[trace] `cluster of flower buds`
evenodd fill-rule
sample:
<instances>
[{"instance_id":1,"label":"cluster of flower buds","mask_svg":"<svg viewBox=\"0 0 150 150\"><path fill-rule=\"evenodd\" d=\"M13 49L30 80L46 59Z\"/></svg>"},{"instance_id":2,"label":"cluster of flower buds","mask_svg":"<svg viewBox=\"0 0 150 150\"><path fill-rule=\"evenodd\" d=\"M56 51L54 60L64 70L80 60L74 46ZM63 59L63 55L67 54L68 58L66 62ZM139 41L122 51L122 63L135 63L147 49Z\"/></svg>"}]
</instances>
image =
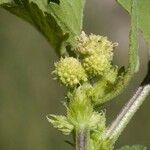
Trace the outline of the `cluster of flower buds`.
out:
<instances>
[{"instance_id":1,"label":"cluster of flower buds","mask_svg":"<svg viewBox=\"0 0 150 150\"><path fill-rule=\"evenodd\" d=\"M80 36L77 39L77 43L78 43L75 50L76 50L76 52L82 55L83 55L83 65L88 74L93 77L94 76L104 76L106 73L111 71L115 69L110 69L112 68L113 52L114 47L115 47L119 44L117 43L113 43L108 40L107 37L105 37L97 35L92 34L88 36L83 32L82 32Z\"/></svg>"},{"instance_id":2,"label":"cluster of flower buds","mask_svg":"<svg viewBox=\"0 0 150 150\"><path fill-rule=\"evenodd\" d=\"M64 57L66 58L61 58L59 62L55 63L55 70L54 72L57 76L60 81L67 86L70 86L71 87L81 83L82 82L88 81L87 80L87 76L85 71L81 64L76 58L70 57Z\"/></svg>"},{"instance_id":3,"label":"cluster of flower buds","mask_svg":"<svg viewBox=\"0 0 150 150\"><path fill-rule=\"evenodd\" d=\"M84 31L83 30L81 34L78 38L77 36L77 45L75 50L79 53L83 55L91 55L95 54L104 55L108 60L112 60L113 58L113 51L114 47L118 46L118 43L113 43L107 39L108 38L103 36L91 34L88 36L86 35Z\"/></svg>"},{"instance_id":4,"label":"cluster of flower buds","mask_svg":"<svg viewBox=\"0 0 150 150\"><path fill-rule=\"evenodd\" d=\"M88 36L83 32L82 31L81 35L76 38L77 40L77 44L75 48L75 51L78 55L80 59L72 58L74 57L69 57L61 58L59 62L55 63L55 68L56 68L54 72L57 76L57 77L61 82L67 86L71 86L71 87L79 84L88 80L88 78L90 79L94 77L100 77L98 76L105 78L109 82L114 83L116 79L118 72L118 71L117 67L112 65L113 55L113 49L119 44L110 42L106 37L101 36L92 34Z\"/></svg>"},{"instance_id":5,"label":"cluster of flower buds","mask_svg":"<svg viewBox=\"0 0 150 150\"><path fill-rule=\"evenodd\" d=\"M82 128L84 129L89 128L92 132L91 139L91 143L92 147L91 150L100 149L107 149L102 146L97 144L100 136L104 133L106 128L105 119L105 113L99 113L93 110L93 103L102 98L107 93L107 89L110 90L109 85L114 85L116 82L118 74L118 67L112 65L113 57L113 50L117 45L117 43L113 43L109 41L106 37L101 36L92 34L88 36L82 31L81 35L76 38L77 42L74 51L77 55L77 58L71 57L66 57L62 58L57 62L55 64L55 69L53 72L62 83L66 86L70 88L75 88L69 91L67 98L70 100L67 106L67 112L66 116L61 116L53 115L47 116L48 121L53 124L53 126L64 133L64 134L69 135L74 129L78 129ZM97 83L91 84L94 81L98 81ZM108 143L104 144L105 145Z\"/></svg>"}]
</instances>

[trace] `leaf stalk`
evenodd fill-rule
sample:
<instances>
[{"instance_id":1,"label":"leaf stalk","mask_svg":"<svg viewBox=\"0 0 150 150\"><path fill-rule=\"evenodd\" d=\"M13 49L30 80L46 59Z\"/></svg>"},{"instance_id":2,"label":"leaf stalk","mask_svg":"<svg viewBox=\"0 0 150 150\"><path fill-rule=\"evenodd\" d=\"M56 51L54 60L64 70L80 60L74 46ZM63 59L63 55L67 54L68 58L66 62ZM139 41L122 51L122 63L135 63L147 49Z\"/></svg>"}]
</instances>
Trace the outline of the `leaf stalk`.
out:
<instances>
[{"instance_id":1,"label":"leaf stalk","mask_svg":"<svg viewBox=\"0 0 150 150\"><path fill-rule=\"evenodd\" d=\"M144 101L149 94L150 92L150 61L149 63L149 69L147 75L137 90L134 95L129 101L123 108L117 117L110 126L111 127L108 127L105 138L113 139L114 144L116 140L117 140L120 135L132 118Z\"/></svg>"}]
</instances>

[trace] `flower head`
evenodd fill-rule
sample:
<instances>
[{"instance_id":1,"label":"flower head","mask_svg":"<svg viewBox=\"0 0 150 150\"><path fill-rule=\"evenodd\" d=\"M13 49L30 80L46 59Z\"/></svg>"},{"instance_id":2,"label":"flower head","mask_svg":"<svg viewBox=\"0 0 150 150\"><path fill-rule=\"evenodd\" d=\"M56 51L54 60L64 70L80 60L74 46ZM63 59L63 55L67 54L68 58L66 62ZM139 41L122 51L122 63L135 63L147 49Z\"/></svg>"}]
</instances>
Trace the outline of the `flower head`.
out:
<instances>
[{"instance_id":1,"label":"flower head","mask_svg":"<svg viewBox=\"0 0 150 150\"><path fill-rule=\"evenodd\" d=\"M65 58L61 58L59 62L55 63L55 70L54 72L57 76L60 81L67 86L74 86L80 83L80 82L84 82L87 81L87 76L84 69L81 64L78 60L72 57L67 57Z\"/></svg>"},{"instance_id":2,"label":"flower head","mask_svg":"<svg viewBox=\"0 0 150 150\"><path fill-rule=\"evenodd\" d=\"M107 39L107 37L92 34L88 36L82 31L81 35L77 37L77 44L76 51L81 54L84 55L89 55L96 54L96 53L101 55L105 55L105 56L108 60L112 60L113 56L113 48L117 46L118 45L117 43L113 43Z\"/></svg>"},{"instance_id":3,"label":"flower head","mask_svg":"<svg viewBox=\"0 0 150 150\"><path fill-rule=\"evenodd\" d=\"M102 75L101 76L110 69L111 65L110 61L109 61L105 55L101 55L96 54L89 56L84 59L83 61L83 65L86 71L92 76L98 76Z\"/></svg>"}]
</instances>

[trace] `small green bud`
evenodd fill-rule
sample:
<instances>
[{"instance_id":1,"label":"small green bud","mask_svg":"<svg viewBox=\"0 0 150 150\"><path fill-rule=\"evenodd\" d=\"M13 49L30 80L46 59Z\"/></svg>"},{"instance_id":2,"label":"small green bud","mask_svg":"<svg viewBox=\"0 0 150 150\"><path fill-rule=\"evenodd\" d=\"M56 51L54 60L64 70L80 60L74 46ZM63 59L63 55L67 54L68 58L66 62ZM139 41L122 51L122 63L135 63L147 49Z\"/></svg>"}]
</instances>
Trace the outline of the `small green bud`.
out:
<instances>
[{"instance_id":1,"label":"small green bud","mask_svg":"<svg viewBox=\"0 0 150 150\"><path fill-rule=\"evenodd\" d=\"M108 60L112 60L113 56L113 48L117 46L119 44L117 43L113 43L108 40L107 37L92 34L88 36L83 32L85 31L82 31L81 35L77 37L77 46L75 50L79 53L83 55L91 55L96 53L101 55L105 55L105 56Z\"/></svg>"},{"instance_id":2,"label":"small green bud","mask_svg":"<svg viewBox=\"0 0 150 150\"><path fill-rule=\"evenodd\" d=\"M88 96L89 89L92 87L87 84L83 85L85 86L81 86L76 89L72 95L71 98L67 111L67 117L70 123L72 123L75 127L76 128L86 128L90 130L97 130L97 129L100 123L101 125L104 117L103 113L99 113L94 111L93 106L89 97Z\"/></svg>"},{"instance_id":3,"label":"small green bud","mask_svg":"<svg viewBox=\"0 0 150 150\"><path fill-rule=\"evenodd\" d=\"M67 57L65 58L61 58L59 62L55 63L55 69L54 73L58 76L58 78L63 84L67 86L71 86L71 87L81 83L82 82L88 81L87 80L87 76L84 69L81 64L78 60L72 57Z\"/></svg>"},{"instance_id":4,"label":"small green bud","mask_svg":"<svg viewBox=\"0 0 150 150\"><path fill-rule=\"evenodd\" d=\"M93 55L86 57L83 61L83 65L86 71L92 76L101 76L99 75L103 76L105 72L106 72L110 69L111 65L110 61L108 60L106 56L101 54L102 55L94 54Z\"/></svg>"},{"instance_id":5,"label":"small green bud","mask_svg":"<svg viewBox=\"0 0 150 150\"><path fill-rule=\"evenodd\" d=\"M90 144L91 142L90 146L90 150L106 150L108 149L103 149L102 147L103 137L105 133L106 129L106 117L104 112L98 113L99 115L99 122L97 122L97 126L95 126L95 129L94 127L92 131L91 129L91 133Z\"/></svg>"},{"instance_id":6,"label":"small green bud","mask_svg":"<svg viewBox=\"0 0 150 150\"><path fill-rule=\"evenodd\" d=\"M105 73L104 78L109 82L113 84L113 82L114 84L117 79L118 73L118 67L116 66L112 68L107 72Z\"/></svg>"},{"instance_id":7,"label":"small green bud","mask_svg":"<svg viewBox=\"0 0 150 150\"><path fill-rule=\"evenodd\" d=\"M67 112L67 117L72 124L73 124L75 128L87 128L89 125L89 121L92 115L93 110L90 100L88 100L86 96L83 95L83 96L76 97L76 95L74 100L73 98L70 102ZM79 99L82 98L84 99Z\"/></svg>"},{"instance_id":8,"label":"small green bud","mask_svg":"<svg viewBox=\"0 0 150 150\"><path fill-rule=\"evenodd\" d=\"M92 115L89 121L89 125L91 130L94 130L95 132L99 132L99 137L100 135L100 133L104 131L106 126L105 122L106 124L106 120L105 115L104 113L101 113L93 111Z\"/></svg>"},{"instance_id":9,"label":"small green bud","mask_svg":"<svg viewBox=\"0 0 150 150\"><path fill-rule=\"evenodd\" d=\"M48 120L54 127L63 132L63 134L68 135L71 133L74 128L74 126L70 123L69 122L65 116L61 116L60 114L60 116L54 115L48 115L47 118Z\"/></svg>"}]
</instances>

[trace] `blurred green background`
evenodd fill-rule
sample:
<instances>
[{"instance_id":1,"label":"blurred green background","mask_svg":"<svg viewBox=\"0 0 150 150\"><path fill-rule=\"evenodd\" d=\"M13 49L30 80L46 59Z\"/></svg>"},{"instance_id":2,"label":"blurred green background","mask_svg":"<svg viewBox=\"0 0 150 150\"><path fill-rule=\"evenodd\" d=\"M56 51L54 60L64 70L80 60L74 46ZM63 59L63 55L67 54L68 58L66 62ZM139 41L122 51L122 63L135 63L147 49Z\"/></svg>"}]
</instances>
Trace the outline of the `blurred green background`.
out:
<instances>
[{"instance_id":1,"label":"blurred green background","mask_svg":"<svg viewBox=\"0 0 150 150\"><path fill-rule=\"evenodd\" d=\"M52 48L42 35L38 32L29 24L14 16L2 9L0 9L0 150L51 150L49 149L58 150L73 149L63 141L71 137L66 137L52 127L47 121L45 116L50 113L64 113L64 107L61 102L63 101L65 91L63 86L52 80L51 72L53 69L53 64L57 57ZM130 24L130 19L127 13L117 4L115 0L87 0L85 9L84 26L84 30L88 33L93 33L108 36L110 40L119 42L119 46L115 51L115 55L114 62L120 66L127 65L128 36ZM136 114L121 136L116 146L119 147L126 144L142 144L150 147L150 95ZM140 47L140 55L141 63L140 72L136 74L134 78L124 93L119 96L103 107L107 110L107 123L110 123L116 116L125 102L129 99L146 74L147 50L141 34L139 35Z\"/></svg>"}]
</instances>

